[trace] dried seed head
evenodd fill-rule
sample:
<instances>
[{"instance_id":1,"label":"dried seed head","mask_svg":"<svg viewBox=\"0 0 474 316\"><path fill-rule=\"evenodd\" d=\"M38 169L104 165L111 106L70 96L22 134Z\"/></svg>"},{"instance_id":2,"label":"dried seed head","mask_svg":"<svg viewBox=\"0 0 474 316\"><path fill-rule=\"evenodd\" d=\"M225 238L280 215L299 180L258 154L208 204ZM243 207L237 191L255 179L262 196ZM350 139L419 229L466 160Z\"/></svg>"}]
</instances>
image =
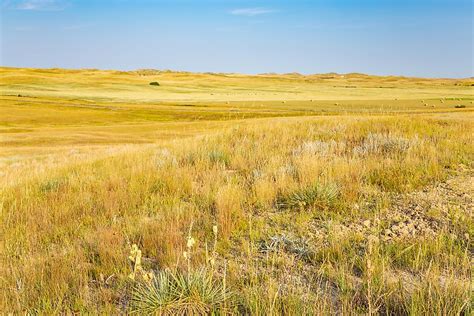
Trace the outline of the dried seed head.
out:
<instances>
[{"instance_id":1,"label":"dried seed head","mask_svg":"<svg viewBox=\"0 0 474 316\"><path fill-rule=\"evenodd\" d=\"M195 239L191 237L189 237L187 243L187 247L188 249L193 247L193 246L195 243Z\"/></svg>"},{"instance_id":2,"label":"dried seed head","mask_svg":"<svg viewBox=\"0 0 474 316\"><path fill-rule=\"evenodd\" d=\"M379 238L377 236L373 235L370 235L369 234L368 239L369 244L370 244L374 245L379 243Z\"/></svg>"}]
</instances>

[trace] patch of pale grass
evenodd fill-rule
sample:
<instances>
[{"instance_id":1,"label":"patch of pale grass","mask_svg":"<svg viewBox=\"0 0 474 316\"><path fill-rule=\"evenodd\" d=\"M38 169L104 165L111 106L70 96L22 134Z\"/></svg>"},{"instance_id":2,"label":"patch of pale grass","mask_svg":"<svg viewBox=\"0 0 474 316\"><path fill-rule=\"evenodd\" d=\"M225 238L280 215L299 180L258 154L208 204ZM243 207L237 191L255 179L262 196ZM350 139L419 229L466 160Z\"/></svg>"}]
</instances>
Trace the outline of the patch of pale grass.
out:
<instances>
[{"instance_id":1,"label":"patch of pale grass","mask_svg":"<svg viewBox=\"0 0 474 316\"><path fill-rule=\"evenodd\" d=\"M398 154L403 153L407 151L412 147L418 145L418 138L408 139L404 137L392 135L392 134L369 133L362 141L361 145L354 147L353 151L355 155L361 155L380 154L385 155L394 154Z\"/></svg>"}]
</instances>

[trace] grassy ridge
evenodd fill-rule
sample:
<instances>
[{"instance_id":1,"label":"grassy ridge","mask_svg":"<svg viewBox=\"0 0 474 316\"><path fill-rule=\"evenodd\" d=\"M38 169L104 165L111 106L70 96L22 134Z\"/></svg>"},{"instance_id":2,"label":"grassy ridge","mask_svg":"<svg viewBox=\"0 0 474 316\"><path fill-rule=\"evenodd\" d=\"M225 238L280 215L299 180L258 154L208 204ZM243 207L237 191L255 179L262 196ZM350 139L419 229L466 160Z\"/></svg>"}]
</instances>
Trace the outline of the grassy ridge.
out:
<instances>
[{"instance_id":1,"label":"grassy ridge","mask_svg":"<svg viewBox=\"0 0 474 316\"><path fill-rule=\"evenodd\" d=\"M468 92L473 83L472 79L434 79L370 76L359 74L348 74L344 75L332 74L302 76L288 75L263 75L253 76L234 74L200 74L181 72L181 73L162 71L132 71L128 72L91 70L35 69L0 68L0 75L2 79L2 90L8 94L33 94L40 96L87 98L96 101L121 99L133 102L173 100L189 101L237 101L270 100L278 101L287 100L306 100L312 98L316 100L375 100L399 98L404 99L417 99L435 97L439 95L454 97L473 98ZM160 82L160 87L149 86L149 82Z\"/></svg>"}]
</instances>

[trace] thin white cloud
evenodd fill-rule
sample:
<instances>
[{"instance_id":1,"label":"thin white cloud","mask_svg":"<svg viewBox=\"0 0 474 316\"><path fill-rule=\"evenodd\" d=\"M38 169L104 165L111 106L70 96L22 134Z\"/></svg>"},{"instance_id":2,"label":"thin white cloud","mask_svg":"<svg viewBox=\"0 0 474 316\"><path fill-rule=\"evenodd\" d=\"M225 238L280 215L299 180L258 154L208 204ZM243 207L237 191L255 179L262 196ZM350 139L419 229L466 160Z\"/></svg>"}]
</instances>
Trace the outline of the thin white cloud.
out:
<instances>
[{"instance_id":1,"label":"thin white cloud","mask_svg":"<svg viewBox=\"0 0 474 316\"><path fill-rule=\"evenodd\" d=\"M14 7L19 10L42 11L60 11L65 9L66 5L65 1L59 0L23 0L25 1L21 1Z\"/></svg>"},{"instance_id":2,"label":"thin white cloud","mask_svg":"<svg viewBox=\"0 0 474 316\"><path fill-rule=\"evenodd\" d=\"M18 32L27 32L33 30L34 30L34 28L29 26L17 26L19 27L15 27L14 30Z\"/></svg>"},{"instance_id":3,"label":"thin white cloud","mask_svg":"<svg viewBox=\"0 0 474 316\"><path fill-rule=\"evenodd\" d=\"M244 16L251 17L276 12L275 10L266 8L258 7L254 7L256 8L243 8L235 9L230 11L230 14L240 16Z\"/></svg>"},{"instance_id":4,"label":"thin white cloud","mask_svg":"<svg viewBox=\"0 0 474 316\"><path fill-rule=\"evenodd\" d=\"M64 26L63 29L67 31L72 31L76 30L85 29L93 26L95 24L90 23L86 23L84 24L79 24Z\"/></svg>"}]
</instances>

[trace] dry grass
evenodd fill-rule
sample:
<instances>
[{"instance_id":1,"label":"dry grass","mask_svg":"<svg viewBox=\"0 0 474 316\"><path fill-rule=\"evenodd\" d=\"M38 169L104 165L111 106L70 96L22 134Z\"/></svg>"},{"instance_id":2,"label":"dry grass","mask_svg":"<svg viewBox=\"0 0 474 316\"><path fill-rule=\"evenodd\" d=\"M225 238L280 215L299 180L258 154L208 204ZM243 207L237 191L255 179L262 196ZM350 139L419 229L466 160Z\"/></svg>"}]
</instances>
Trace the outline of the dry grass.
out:
<instances>
[{"instance_id":1,"label":"dry grass","mask_svg":"<svg viewBox=\"0 0 474 316\"><path fill-rule=\"evenodd\" d=\"M375 100L391 93L359 89L341 97L344 110L332 108L332 116L319 115L329 101L313 102L287 98L283 89L301 91L301 95L317 101L316 86L331 95L340 90L332 86L345 83L351 78L279 78L161 73L68 72L23 70L3 69L2 94L29 94L28 103L21 103L23 98L2 96L2 117L3 175L1 195L1 310L16 313L119 313L139 308L132 303L136 282L128 278L133 268L128 257L131 244L137 244L142 251L141 265L158 279L151 287L141 287L142 294L154 293L153 300L165 298L167 311L180 312L182 306L209 312L223 310L230 313L281 314L379 313L384 314L469 314L472 252L471 239L474 232L472 208L455 206L418 210L436 223L434 234L384 239L384 232L392 223L390 212L397 198L459 174L472 176L474 149L472 143L473 130L471 106L457 110L448 101L436 108L425 108L421 101ZM470 87L455 86L450 80L398 79L389 83L408 100L428 95L438 98L467 97ZM214 95L206 100L204 84L215 87L222 101L231 88L235 93L231 99L248 118L225 116L232 111ZM139 92L166 87L165 97L204 106L190 114L178 106L159 103L152 92ZM262 96L264 107L248 104L240 89L273 89ZM215 263L210 274L203 267L209 265L209 254L214 244L213 225L219 226ZM389 78L358 78L361 86L372 87L388 84ZM196 242L192 255L184 258L190 225ZM160 110L172 115L165 121L141 114ZM236 295L221 301L222 281ZM88 91L87 86L99 78L103 84ZM183 292L178 297L167 296L169 288ZM178 89L193 90L180 99ZM88 102L98 110L77 106ZM160 82L161 87L149 87L151 80ZM366 92L366 107L358 105ZM53 99L67 105L45 104ZM128 90L113 94L107 88ZM379 112L380 103L392 104ZM454 220L444 221L449 214Z\"/></svg>"}]
</instances>

